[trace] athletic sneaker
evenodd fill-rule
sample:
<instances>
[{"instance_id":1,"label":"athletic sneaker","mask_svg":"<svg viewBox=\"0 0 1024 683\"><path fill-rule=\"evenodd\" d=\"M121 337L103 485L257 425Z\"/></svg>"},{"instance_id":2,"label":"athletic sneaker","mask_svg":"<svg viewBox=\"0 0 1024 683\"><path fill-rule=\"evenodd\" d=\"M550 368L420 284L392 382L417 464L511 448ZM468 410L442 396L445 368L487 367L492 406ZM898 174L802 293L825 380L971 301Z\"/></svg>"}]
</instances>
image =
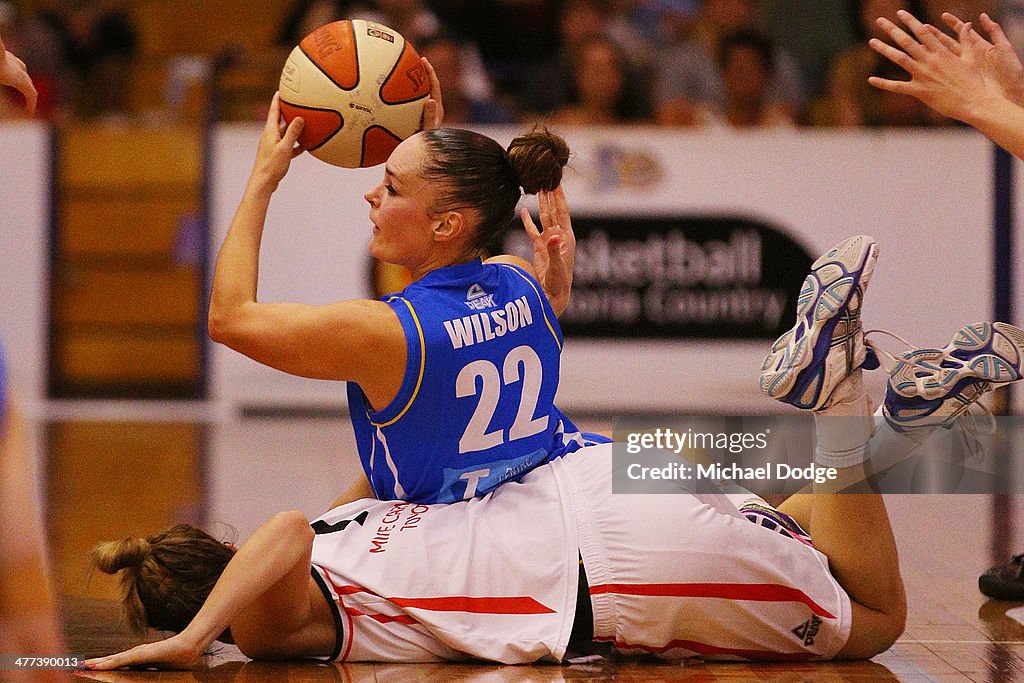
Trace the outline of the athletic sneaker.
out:
<instances>
[{"instance_id":1,"label":"athletic sneaker","mask_svg":"<svg viewBox=\"0 0 1024 683\"><path fill-rule=\"evenodd\" d=\"M755 501L749 501L742 504L739 508L740 513L750 521L755 524L799 541L813 548L813 542L810 535L805 531L793 517L765 504Z\"/></svg>"},{"instance_id":2,"label":"athletic sneaker","mask_svg":"<svg viewBox=\"0 0 1024 683\"><path fill-rule=\"evenodd\" d=\"M1010 600L1019 601L1024 600L1024 553L1012 557L1008 563L992 567L979 577L979 590L988 597L1000 600Z\"/></svg>"},{"instance_id":3,"label":"athletic sneaker","mask_svg":"<svg viewBox=\"0 0 1024 683\"><path fill-rule=\"evenodd\" d=\"M761 389L768 396L804 409L818 410L826 406L833 391L851 372L863 366L870 368L878 367L876 358L865 345L860 315L864 295L875 265L878 250L875 240L869 236L861 235L845 239L813 263L811 272L805 280L798 298L796 325L775 342L763 365L760 380Z\"/></svg>"},{"instance_id":4,"label":"athletic sneaker","mask_svg":"<svg viewBox=\"0 0 1024 683\"><path fill-rule=\"evenodd\" d=\"M890 375L883 410L890 425L898 431L948 424L953 419L962 414L986 392L996 387L1024 378L1024 330L1003 322L983 323L970 324L959 330L948 345L941 349L916 349L902 356Z\"/></svg>"}]
</instances>

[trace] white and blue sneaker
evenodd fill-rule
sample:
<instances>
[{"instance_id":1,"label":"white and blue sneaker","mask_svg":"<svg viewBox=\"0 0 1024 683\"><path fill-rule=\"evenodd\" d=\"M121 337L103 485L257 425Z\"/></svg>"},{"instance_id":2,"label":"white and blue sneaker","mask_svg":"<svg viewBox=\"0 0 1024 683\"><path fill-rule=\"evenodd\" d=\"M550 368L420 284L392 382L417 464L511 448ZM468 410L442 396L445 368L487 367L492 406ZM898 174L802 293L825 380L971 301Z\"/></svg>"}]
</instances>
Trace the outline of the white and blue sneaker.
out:
<instances>
[{"instance_id":1,"label":"white and blue sneaker","mask_svg":"<svg viewBox=\"0 0 1024 683\"><path fill-rule=\"evenodd\" d=\"M813 263L811 272L804 281L798 300L796 325L774 343L763 365L760 380L760 388L768 396L804 409L820 410L827 405L834 389L855 370L862 367L872 369L878 367L878 359L866 345L860 315L864 294L874 269L878 251L876 241L865 234L845 239Z\"/></svg>"},{"instance_id":2,"label":"white and blue sneaker","mask_svg":"<svg viewBox=\"0 0 1024 683\"><path fill-rule=\"evenodd\" d=\"M895 430L905 432L916 428L947 425L955 418L963 414L986 392L999 386L1020 380L1024 375L1024 330L1003 322L970 324L959 330L948 345L941 349L916 349L900 357L889 378L883 410L886 419Z\"/></svg>"}]
</instances>

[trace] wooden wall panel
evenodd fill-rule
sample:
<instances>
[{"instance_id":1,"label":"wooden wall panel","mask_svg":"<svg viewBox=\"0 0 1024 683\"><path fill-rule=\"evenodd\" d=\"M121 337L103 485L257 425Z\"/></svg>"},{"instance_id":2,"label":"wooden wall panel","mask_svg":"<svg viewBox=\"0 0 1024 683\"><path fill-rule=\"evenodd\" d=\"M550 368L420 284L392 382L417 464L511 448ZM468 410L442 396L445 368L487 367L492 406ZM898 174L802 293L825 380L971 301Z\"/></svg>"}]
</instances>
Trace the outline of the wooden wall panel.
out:
<instances>
[{"instance_id":1,"label":"wooden wall panel","mask_svg":"<svg viewBox=\"0 0 1024 683\"><path fill-rule=\"evenodd\" d=\"M57 280L56 303L53 313L57 326L79 325L139 326L143 325L178 326L191 330L196 323L200 300L200 278L195 269L188 267L171 267L164 269L133 270L120 267L79 267L70 269L74 272Z\"/></svg>"},{"instance_id":2,"label":"wooden wall panel","mask_svg":"<svg viewBox=\"0 0 1024 683\"><path fill-rule=\"evenodd\" d=\"M201 499L200 448L200 427L192 424L159 424L77 422L52 425L49 432L48 516L57 589L63 594L116 597L115 583L99 572L89 581L89 554L95 543L137 535L150 535L180 521L192 521Z\"/></svg>"}]
</instances>

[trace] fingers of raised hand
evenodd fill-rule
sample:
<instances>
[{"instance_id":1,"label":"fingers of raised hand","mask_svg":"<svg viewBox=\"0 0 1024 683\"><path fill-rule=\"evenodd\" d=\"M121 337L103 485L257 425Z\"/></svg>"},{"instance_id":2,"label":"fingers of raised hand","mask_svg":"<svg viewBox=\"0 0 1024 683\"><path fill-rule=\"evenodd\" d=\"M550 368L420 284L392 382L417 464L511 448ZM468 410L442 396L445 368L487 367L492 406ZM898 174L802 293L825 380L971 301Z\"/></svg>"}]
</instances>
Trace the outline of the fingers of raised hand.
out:
<instances>
[{"instance_id":1,"label":"fingers of raised hand","mask_svg":"<svg viewBox=\"0 0 1024 683\"><path fill-rule=\"evenodd\" d=\"M531 240L535 241L540 238L540 232L533 221L528 209L524 208L521 209L521 218L524 228Z\"/></svg>"},{"instance_id":2,"label":"fingers of raised hand","mask_svg":"<svg viewBox=\"0 0 1024 683\"><path fill-rule=\"evenodd\" d=\"M426 57L421 57L420 60L427 73L430 85L430 94L436 98L434 99L440 98L441 92L441 84L434 68Z\"/></svg>"},{"instance_id":3,"label":"fingers of raised hand","mask_svg":"<svg viewBox=\"0 0 1024 683\"><path fill-rule=\"evenodd\" d=\"M556 222L564 228L569 228L571 224L569 210L563 189L561 184L550 193L550 197Z\"/></svg>"},{"instance_id":4,"label":"fingers of raised hand","mask_svg":"<svg viewBox=\"0 0 1024 683\"><path fill-rule=\"evenodd\" d=\"M941 45L943 47L955 55L960 57L962 49L959 43L956 39L937 28L931 25L927 25L927 29L934 35Z\"/></svg>"},{"instance_id":5,"label":"fingers of raised hand","mask_svg":"<svg viewBox=\"0 0 1024 683\"><path fill-rule=\"evenodd\" d=\"M304 128L305 122L301 117L296 117L288 124L281 142L291 151L293 158L305 150L298 144L298 140Z\"/></svg>"},{"instance_id":6,"label":"fingers of raised hand","mask_svg":"<svg viewBox=\"0 0 1024 683\"><path fill-rule=\"evenodd\" d=\"M551 198L551 193L547 191L540 191L538 195L539 212L542 227L547 230L557 225L557 220L553 210Z\"/></svg>"},{"instance_id":7,"label":"fingers of raised hand","mask_svg":"<svg viewBox=\"0 0 1024 683\"><path fill-rule=\"evenodd\" d=\"M943 12L941 16L942 21L951 29L958 34L964 23L959 17L949 12Z\"/></svg>"},{"instance_id":8,"label":"fingers of raised hand","mask_svg":"<svg viewBox=\"0 0 1024 683\"><path fill-rule=\"evenodd\" d=\"M981 25L989 35L993 43L1000 47L1012 47L1001 27L999 23L995 22L987 13L982 13L979 18Z\"/></svg>"},{"instance_id":9,"label":"fingers of raised hand","mask_svg":"<svg viewBox=\"0 0 1024 683\"><path fill-rule=\"evenodd\" d=\"M908 34L900 27L886 18L880 17L876 23L896 44L903 51L915 59L923 54L923 49L920 43Z\"/></svg>"},{"instance_id":10,"label":"fingers of raised hand","mask_svg":"<svg viewBox=\"0 0 1024 683\"><path fill-rule=\"evenodd\" d=\"M914 87L910 81L899 81L882 78L875 76L870 76L868 79L869 84L882 90L902 94L914 94Z\"/></svg>"},{"instance_id":11,"label":"fingers of raised hand","mask_svg":"<svg viewBox=\"0 0 1024 683\"><path fill-rule=\"evenodd\" d=\"M439 128L443 122L443 106L439 101L429 97L424 106L422 125L422 130L427 131Z\"/></svg>"},{"instance_id":12,"label":"fingers of raised hand","mask_svg":"<svg viewBox=\"0 0 1024 683\"><path fill-rule=\"evenodd\" d=\"M917 61L904 52L878 39L872 38L869 42L869 46L878 53L906 70L910 73L913 73L913 69L917 66ZM880 81L886 79L876 79Z\"/></svg>"},{"instance_id":13,"label":"fingers of raised hand","mask_svg":"<svg viewBox=\"0 0 1024 683\"><path fill-rule=\"evenodd\" d=\"M430 129L440 127L443 121L444 112L442 94L441 84L434 68L425 57L421 57L420 61L427 73L430 85L430 91L427 105L430 109L430 117L425 119L425 128Z\"/></svg>"},{"instance_id":14,"label":"fingers of raised hand","mask_svg":"<svg viewBox=\"0 0 1024 683\"><path fill-rule=\"evenodd\" d=\"M265 125L265 132L272 132L276 134L280 133L281 114L280 103L280 96L279 92L275 92L269 108Z\"/></svg>"},{"instance_id":15,"label":"fingers of raised hand","mask_svg":"<svg viewBox=\"0 0 1024 683\"><path fill-rule=\"evenodd\" d=\"M963 49L963 57L969 62L975 61L981 57L992 45L982 38L980 34L973 30L972 22L963 24L958 35L958 39Z\"/></svg>"},{"instance_id":16,"label":"fingers of raised hand","mask_svg":"<svg viewBox=\"0 0 1024 683\"><path fill-rule=\"evenodd\" d=\"M909 28L920 44L929 49L936 49L942 46L936 36L929 30L927 25L918 20L913 14L904 10L897 10L897 17Z\"/></svg>"},{"instance_id":17,"label":"fingers of raised hand","mask_svg":"<svg viewBox=\"0 0 1024 683\"><path fill-rule=\"evenodd\" d=\"M34 85L30 79L26 79L28 83L24 84L24 88L20 90L26 99L26 108L29 115L34 115L38 100L38 93Z\"/></svg>"},{"instance_id":18,"label":"fingers of raised hand","mask_svg":"<svg viewBox=\"0 0 1024 683\"><path fill-rule=\"evenodd\" d=\"M10 84L25 97L27 109L30 115L34 113L38 97L38 93L32 80L27 71L23 62L9 53L7 54L13 58L18 67L13 76L13 82Z\"/></svg>"}]
</instances>

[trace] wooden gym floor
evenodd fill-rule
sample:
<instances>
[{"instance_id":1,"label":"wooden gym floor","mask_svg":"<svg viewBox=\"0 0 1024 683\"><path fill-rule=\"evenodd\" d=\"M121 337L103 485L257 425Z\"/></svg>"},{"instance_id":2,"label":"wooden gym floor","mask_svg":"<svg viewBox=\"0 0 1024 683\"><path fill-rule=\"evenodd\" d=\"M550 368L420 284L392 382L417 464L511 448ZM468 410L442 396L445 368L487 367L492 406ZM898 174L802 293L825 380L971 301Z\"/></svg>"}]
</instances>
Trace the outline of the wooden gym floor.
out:
<instances>
[{"instance_id":1,"label":"wooden gym floor","mask_svg":"<svg viewBox=\"0 0 1024 683\"><path fill-rule=\"evenodd\" d=\"M977 577L996 557L1024 551L1024 522L999 543L993 543L993 518L1014 520L1017 514L994 515L992 498L981 495L906 495L886 497L897 540L910 604L907 630L895 647L868 662L829 664L662 663L643 660L573 666L544 665L512 667L458 664L368 664L252 663L228 645L206 658L200 670L187 672L120 671L60 673L58 680L78 676L101 681L287 681L326 680L356 683L363 681L554 681L567 680L624 681L719 680L765 680L1024 681L1024 604L988 601L977 591ZM346 452L349 428L341 421L257 421L249 426L233 427L212 438L213 450L247 454L235 470L219 476L208 463L200 490L207 491L204 518L237 523L241 539L250 534L255 524L239 518L242 509L217 508L218 477L227 476L235 483L226 499L243 501L259 520L295 501L277 500L253 470L254 462L282 482L273 465L307 474L300 484L311 482ZM92 592L79 590L67 565L86 552L79 545L67 546L63 554L57 543L58 583L64 590L63 608L69 654L87 657L108 654L134 644L119 623L115 605L101 589L109 577L96 576L89 583ZM57 499L79 499L80 507L55 514L89 518L77 535L88 537L92 526L108 524L95 511L115 507L119 519L141 516L140 508L154 504L125 497L125 508L114 504L113 495L97 485L82 486L78 491L92 491L88 496L65 496L51 488ZM165 461L172 456L154 450L154 445L187 442L179 432L162 428L152 433L127 432L125 451L144 451L148 463ZM180 470L171 470L162 481L184 491ZM1012 510L1024 510L1024 498L1004 499ZM150 468L141 487L152 489L153 478L161 478ZM109 529L87 543L123 534ZM294 460L299 450L309 451L309 462ZM50 450L63 448L61 440L50 439ZM112 431L107 430L101 439L109 449ZM150 529L124 527L124 533L146 532ZM88 442L75 437L76 452ZM284 442L305 446L286 450ZM155 529L166 525L163 521L152 520ZM325 497L326 489L311 497ZM11 672L0 671L0 681Z\"/></svg>"}]
</instances>

